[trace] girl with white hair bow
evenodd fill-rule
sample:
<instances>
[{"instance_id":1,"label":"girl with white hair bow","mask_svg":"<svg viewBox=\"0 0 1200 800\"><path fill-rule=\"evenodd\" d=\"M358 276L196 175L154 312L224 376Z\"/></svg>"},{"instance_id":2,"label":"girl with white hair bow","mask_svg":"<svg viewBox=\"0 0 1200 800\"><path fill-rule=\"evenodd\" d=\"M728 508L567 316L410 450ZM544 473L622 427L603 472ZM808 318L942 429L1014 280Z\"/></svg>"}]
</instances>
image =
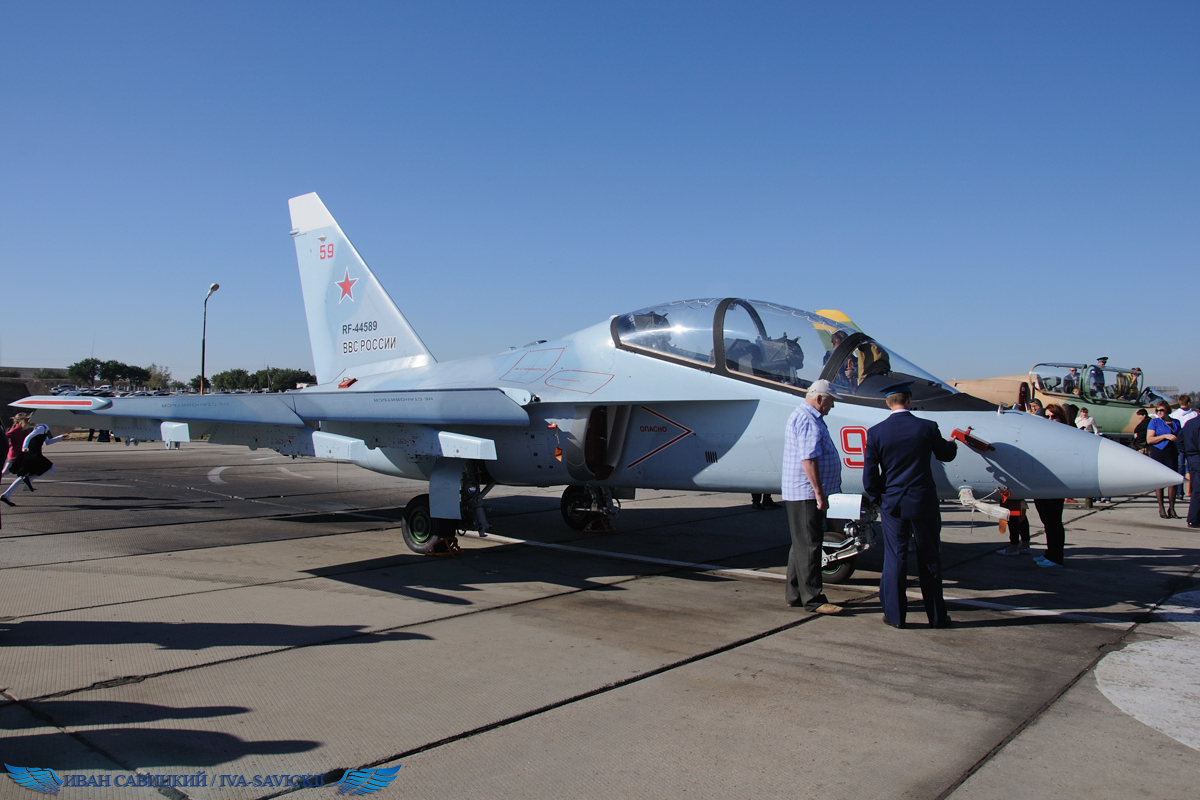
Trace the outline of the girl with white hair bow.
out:
<instances>
[{"instance_id":1,"label":"girl with white hair bow","mask_svg":"<svg viewBox=\"0 0 1200 800\"><path fill-rule=\"evenodd\" d=\"M49 428L44 424L38 424L26 437L22 445L20 454L10 469L16 479L0 497L0 501L10 506L16 506L8 497L22 481L29 491L35 491L31 480L32 476L40 476L53 471L55 467L42 453L43 446L56 443L64 438L63 436L49 438Z\"/></svg>"}]
</instances>

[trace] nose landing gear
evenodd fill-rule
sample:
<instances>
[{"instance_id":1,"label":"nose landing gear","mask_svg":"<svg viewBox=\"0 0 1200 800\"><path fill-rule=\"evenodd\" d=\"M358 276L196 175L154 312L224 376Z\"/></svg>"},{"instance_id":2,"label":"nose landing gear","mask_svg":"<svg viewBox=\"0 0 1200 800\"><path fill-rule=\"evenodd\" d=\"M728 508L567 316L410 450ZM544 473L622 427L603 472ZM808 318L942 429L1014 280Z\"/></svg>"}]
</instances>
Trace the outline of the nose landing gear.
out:
<instances>
[{"instance_id":1,"label":"nose landing gear","mask_svg":"<svg viewBox=\"0 0 1200 800\"><path fill-rule=\"evenodd\" d=\"M568 486L563 493L560 505L560 509L564 520L569 527L577 531L606 533L614 530L611 522L620 511L619 501L615 500L610 489L591 486Z\"/></svg>"}]
</instances>

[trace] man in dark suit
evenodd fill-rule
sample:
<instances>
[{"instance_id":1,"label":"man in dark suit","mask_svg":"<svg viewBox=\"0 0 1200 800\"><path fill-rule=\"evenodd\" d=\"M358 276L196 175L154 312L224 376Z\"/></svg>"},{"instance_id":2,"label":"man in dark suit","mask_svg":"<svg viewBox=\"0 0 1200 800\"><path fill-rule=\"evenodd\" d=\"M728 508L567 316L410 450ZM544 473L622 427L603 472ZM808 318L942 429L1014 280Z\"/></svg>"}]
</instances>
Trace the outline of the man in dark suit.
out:
<instances>
[{"instance_id":1,"label":"man in dark suit","mask_svg":"<svg viewBox=\"0 0 1200 800\"><path fill-rule=\"evenodd\" d=\"M1187 524L1189 528L1200 528L1200 415L1188 420L1184 425L1182 431L1180 449L1186 460L1189 483L1191 493L1187 517Z\"/></svg>"},{"instance_id":2,"label":"man in dark suit","mask_svg":"<svg viewBox=\"0 0 1200 800\"><path fill-rule=\"evenodd\" d=\"M891 411L889 417L868 430L864 470L864 482L867 495L880 506L885 547L884 564L880 588L880 597L886 624L904 628L907 606L905 590L907 553L911 539L915 545L920 583L925 608L931 626L941 628L950 626L943 596L940 557L940 513L938 496L932 470L931 456L948 463L957 453L957 443L942 439L936 423L915 417L908 409L911 403L911 381L884 388L887 405Z\"/></svg>"}]
</instances>

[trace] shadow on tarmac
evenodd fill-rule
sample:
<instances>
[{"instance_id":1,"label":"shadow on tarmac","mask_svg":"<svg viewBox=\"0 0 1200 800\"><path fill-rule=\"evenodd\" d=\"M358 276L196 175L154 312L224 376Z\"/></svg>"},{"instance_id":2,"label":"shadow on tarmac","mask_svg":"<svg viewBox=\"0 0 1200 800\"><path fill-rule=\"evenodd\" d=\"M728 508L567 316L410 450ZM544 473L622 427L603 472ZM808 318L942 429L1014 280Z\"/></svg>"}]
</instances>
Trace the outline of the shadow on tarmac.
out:
<instances>
[{"instance_id":1,"label":"shadow on tarmac","mask_svg":"<svg viewBox=\"0 0 1200 800\"><path fill-rule=\"evenodd\" d=\"M115 728L86 729L87 742L105 751L136 759L138 770L189 765L178 770L180 774L239 760L247 756L264 755L280 755L312 751L324 743L312 740L245 741L225 733L174 728ZM67 734L56 731L26 735L9 736L4 739L5 760L9 763L35 765L43 763L49 753L53 753L55 770L94 770L106 768L97 764L97 753L85 750L82 745L64 747Z\"/></svg>"},{"instance_id":2,"label":"shadow on tarmac","mask_svg":"<svg viewBox=\"0 0 1200 800\"><path fill-rule=\"evenodd\" d=\"M262 623L173 623L138 621L49 621L33 620L16 623L0 623L0 646L9 648L89 645L156 644L160 649L197 651L217 647L287 647L314 644L374 644L385 641L430 640L428 635L397 631L375 634L355 625L306 626Z\"/></svg>"},{"instance_id":3,"label":"shadow on tarmac","mask_svg":"<svg viewBox=\"0 0 1200 800\"><path fill-rule=\"evenodd\" d=\"M74 727L103 724L129 724L153 722L172 719L199 719L248 713L252 709L241 706L204 706L180 708L144 703L100 700L77 700L59 699L42 701L33 704L35 713L44 715L56 725ZM32 719L23 727L34 728L40 724Z\"/></svg>"}]
</instances>

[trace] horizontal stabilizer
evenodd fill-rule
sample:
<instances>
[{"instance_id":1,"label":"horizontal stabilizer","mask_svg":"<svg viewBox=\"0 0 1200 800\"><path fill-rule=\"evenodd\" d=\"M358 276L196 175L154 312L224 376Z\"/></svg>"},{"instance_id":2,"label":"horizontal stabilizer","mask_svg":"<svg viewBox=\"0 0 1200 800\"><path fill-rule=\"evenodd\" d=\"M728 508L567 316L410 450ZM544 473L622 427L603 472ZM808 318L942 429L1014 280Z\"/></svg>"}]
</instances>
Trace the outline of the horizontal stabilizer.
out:
<instances>
[{"instance_id":1,"label":"horizontal stabilizer","mask_svg":"<svg viewBox=\"0 0 1200 800\"><path fill-rule=\"evenodd\" d=\"M88 398L38 396L25 398L11 404L17 407L70 413L79 420L74 424L93 426L82 418L89 417L133 417L166 421L202 421L271 424L290 426L303 426L303 422L296 414L286 394L244 394L176 395L167 397ZM89 408L72 406L62 402L93 399L105 401L105 405ZM62 419L61 414L56 414L56 419Z\"/></svg>"},{"instance_id":2,"label":"horizontal stabilizer","mask_svg":"<svg viewBox=\"0 0 1200 800\"><path fill-rule=\"evenodd\" d=\"M30 397L10 404L22 408L38 409L39 415L53 416L52 424L96 427L87 419L96 417L137 418L148 420L184 422L190 421L304 427L304 420L349 422L410 423L438 426L459 425L529 425L529 413L499 388L363 392L306 392L263 394L226 394L160 397L99 398L107 400L109 405L95 409L51 404L43 405L36 401L55 401L56 397Z\"/></svg>"}]
</instances>

